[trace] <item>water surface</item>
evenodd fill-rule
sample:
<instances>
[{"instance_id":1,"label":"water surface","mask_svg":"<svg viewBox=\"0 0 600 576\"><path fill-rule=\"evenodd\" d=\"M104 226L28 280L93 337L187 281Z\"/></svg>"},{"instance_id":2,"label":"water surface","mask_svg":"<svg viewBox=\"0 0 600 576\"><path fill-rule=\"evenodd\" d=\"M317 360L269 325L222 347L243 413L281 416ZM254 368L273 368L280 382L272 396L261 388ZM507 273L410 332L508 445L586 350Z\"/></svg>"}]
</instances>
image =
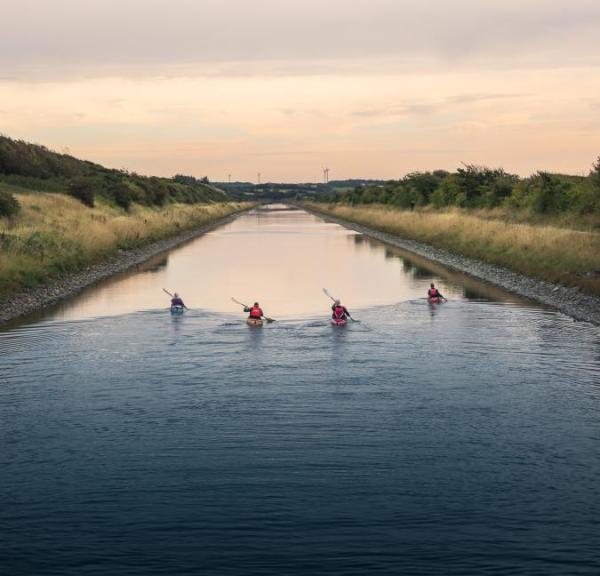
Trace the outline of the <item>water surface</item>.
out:
<instances>
[{"instance_id":1,"label":"water surface","mask_svg":"<svg viewBox=\"0 0 600 576\"><path fill-rule=\"evenodd\" d=\"M423 261L405 259L399 252L300 212L267 212L248 216L169 255L159 266L100 285L37 321L0 333L0 566L3 574L231 574L281 575L286 574L598 574L600 570L600 330L529 304ZM259 330L246 327L228 296L253 299L257 292L280 321ZM339 292L361 321L336 330L329 325L322 283ZM160 294L162 285L177 285L190 302L207 304L180 317L171 317ZM452 299L442 306L430 307L421 296L432 280ZM267 281L280 265L275 287ZM252 257L257 249L262 259L258 267Z\"/></svg>"},{"instance_id":2,"label":"water surface","mask_svg":"<svg viewBox=\"0 0 600 576\"><path fill-rule=\"evenodd\" d=\"M524 302L504 292L460 274L450 272L445 268L302 211L279 205L273 205L246 214L175 251L158 256L136 270L109 279L37 317L45 319L71 320L154 310L168 306L168 298L162 290L178 291L190 307L227 314L240 313L240 307L231 301L231 296L248 304L258 299L270 316L286 319L305 318L325 313L331 303L321 290L326 287L352 310L424 297L431 281L437 282L443 294L453 299L482 298L515 302Z\"/></svg>"}]
</instances>

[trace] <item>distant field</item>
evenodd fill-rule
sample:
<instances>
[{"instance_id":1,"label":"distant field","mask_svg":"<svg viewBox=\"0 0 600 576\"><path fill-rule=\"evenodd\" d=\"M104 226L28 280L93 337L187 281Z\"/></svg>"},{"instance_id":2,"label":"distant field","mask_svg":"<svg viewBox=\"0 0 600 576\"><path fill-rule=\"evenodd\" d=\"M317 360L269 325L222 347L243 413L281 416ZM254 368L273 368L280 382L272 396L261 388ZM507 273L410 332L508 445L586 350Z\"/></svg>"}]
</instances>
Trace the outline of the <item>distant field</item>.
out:
<instances>
[{"instance_id":1,"label":"distant field","mask_svg":"<svg viewBox=\"0 0 600 576\"><path fill-rule=\"evenodd\" d=\"M566 227L568 221L551 224L539 222L535 223L508 220L499 213L453 209L442 211L408 211L380 205L357 206L309 203L310 208L388 233L411 239L508 268L533 277L570 286L575 286L591 294L600 295L600 233L591 228L583 230Z\"/></svg>"}]
</instances>

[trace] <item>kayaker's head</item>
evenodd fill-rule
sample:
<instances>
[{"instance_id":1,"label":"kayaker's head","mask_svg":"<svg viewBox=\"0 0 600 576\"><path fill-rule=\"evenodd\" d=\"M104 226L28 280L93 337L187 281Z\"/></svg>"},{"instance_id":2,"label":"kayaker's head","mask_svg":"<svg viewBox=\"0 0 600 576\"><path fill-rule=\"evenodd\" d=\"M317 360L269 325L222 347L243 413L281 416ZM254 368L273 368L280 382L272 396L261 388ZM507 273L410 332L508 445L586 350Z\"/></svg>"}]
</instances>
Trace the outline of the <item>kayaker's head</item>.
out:
<instances>
[{"instance_id":1,"label":"kayaker's head","mask_svg":"<svg viewBox=\"0 0 600 576\"><path fill-rule=\"evenodd\" d=\"M336 306L340 306L341 303L339 299L336 299L334 302L334 303Z\"/></svg>"},{"instance_id":2,"label":"kayaker's head","mask_svg":"<svg viewBox=\"0 0 600 576\"><path fill-rule=\"evenodd\" d=\"M176 291L174 294L175 299L176 298L180 297L179 296L179 295Z\"/></svg>"},{"instance_id":3,"label":"kayaker's head","mask_svg":"<svg viewBox=\"0 0 600 576\"><path fill-rule=\"evenodd\" d=\"M436 287L435 286L434 283L431 283L430 286L432 288Z\"/></svg>"},{"instance_id":4,"label":"kayaker's head","mask_svg":"<svg viewBox=\"0 0 600 576\"><path fill-rule=\"evenodd\" d=\"M259 303L257 302L255 302L254 305L254 307L259 307Z\"/></svg>"}]
</instances>

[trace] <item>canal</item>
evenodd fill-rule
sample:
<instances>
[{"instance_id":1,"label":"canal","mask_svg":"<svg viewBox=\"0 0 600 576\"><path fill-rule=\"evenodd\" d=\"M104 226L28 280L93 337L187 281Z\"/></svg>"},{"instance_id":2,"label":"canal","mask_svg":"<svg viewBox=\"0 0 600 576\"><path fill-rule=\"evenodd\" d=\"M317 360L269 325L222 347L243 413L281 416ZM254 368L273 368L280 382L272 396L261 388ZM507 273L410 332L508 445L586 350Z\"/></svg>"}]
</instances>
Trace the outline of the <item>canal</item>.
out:
<instances>
[{"instance_id":1,"label":"canal","mask_svg":"<svg viewBox=\"0 0 600 576\"><path fill-rule=\"evenodd\" d=\"M226 574L289 575L298 574L600 574L600 330L304 212L276 205L252 212L130 272L91 287L74 298L0 332L0 567L5 574ZM276 322L255 330L244 325L244 313L230 298L259 303ZM340 329L329 325L330 304L323 287L340 298L358 321ZM182 316L171 316L163 289L178 291L191 309ZM430 282L436 283L449 302L432 307L424 297Z\"/></svg>"}]
</instances>

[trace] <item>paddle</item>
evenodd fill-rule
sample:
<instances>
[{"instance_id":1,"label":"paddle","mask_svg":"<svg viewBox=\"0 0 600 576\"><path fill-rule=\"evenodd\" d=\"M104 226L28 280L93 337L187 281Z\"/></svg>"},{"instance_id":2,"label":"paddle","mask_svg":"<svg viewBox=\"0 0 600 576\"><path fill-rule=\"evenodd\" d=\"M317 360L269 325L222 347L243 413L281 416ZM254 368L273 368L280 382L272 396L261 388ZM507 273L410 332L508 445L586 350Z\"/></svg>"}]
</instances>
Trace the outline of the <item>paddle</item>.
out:
<instances>
[{"instance_id":1,"label":"paddle","mask_svg":"<svg viewBox=\"0 0 600 576\"><path fill-rule=\"evenodd\" d=\"M330 294L326 288L323 288L323 292L335 303L336 299ZM353 318L347 310L346 311L346 312L349 318L354 322L360 322L360 321Z\"/></svg>"},{"instance_id":2,"label":"paddle","mask_svg":"<svg viewBox=\"0 0 600 576\"><path fill-rule=\"evenodd\" d=\"M231 300L239 305L243 306L246 309L252 308L247 305L243 303L232 297L231 296ZM265 316L263 316L267 323L271 323L276 321L275 319L269 318Z\"/></svg>"},{"instance_id":3,"label":"paddle","mask_svg":"<svg viewBox=\"0 0 600 576\"><path fill-rule=\"evenodd\" d=\"M174 298L174 295L170 293L170 292L163 288L162 290L172 298ZM187 306L183 305L183 307L188 310L190 309Z\"/></svg>"}]
</instances>

